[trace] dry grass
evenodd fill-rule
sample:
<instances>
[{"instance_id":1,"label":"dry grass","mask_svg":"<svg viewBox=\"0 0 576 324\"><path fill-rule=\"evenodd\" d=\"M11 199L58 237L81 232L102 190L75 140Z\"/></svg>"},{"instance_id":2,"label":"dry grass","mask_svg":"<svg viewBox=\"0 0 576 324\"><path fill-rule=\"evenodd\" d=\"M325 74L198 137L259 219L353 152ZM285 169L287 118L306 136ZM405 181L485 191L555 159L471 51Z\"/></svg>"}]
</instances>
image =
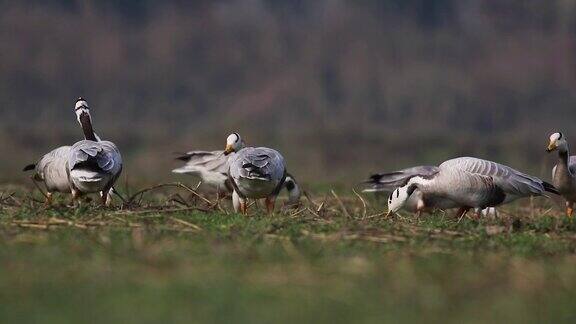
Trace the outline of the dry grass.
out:
<instances>
[{"instance_id":1,"label":"dry grass","mask_svg":"<svg viewBox=\"0 0 576 324\"><path fill-rule=\"evenodd\" d=\"M560 209L545 200L537 200L532 204L522 203L502 209L499 218L466 218L459 222L449 213L438 213L417 219L410 215L384 217L382 204L371 198L353 192L333 191L308 193L298 208L281 208L274 216L263 215L261 207L253 205L249 217L232 213L228 201L203 196L190 187L171 183L128 195L127 203L108 209L99 208L94 202L86 202L79 208L68 208L64 197L54 207L46 208L39 199L20 188L3 188L0 199L0 320L34 322L78 322L90 318L96 321L123 322L190 322L341 322L431 321L454 322L560 322L573 320L576 278L576 224L562 216Z\"/></svg>"}]
</instances>

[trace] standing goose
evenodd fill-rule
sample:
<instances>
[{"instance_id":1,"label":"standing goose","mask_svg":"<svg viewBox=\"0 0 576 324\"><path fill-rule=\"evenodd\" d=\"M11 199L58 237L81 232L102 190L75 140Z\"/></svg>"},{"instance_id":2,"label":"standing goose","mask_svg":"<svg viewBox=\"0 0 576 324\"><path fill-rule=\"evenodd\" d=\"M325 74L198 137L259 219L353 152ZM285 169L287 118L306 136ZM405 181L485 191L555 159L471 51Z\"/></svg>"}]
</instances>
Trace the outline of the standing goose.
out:
<instances>
[{"instance_id":1,"label":"standing goose","mask_svg":"<svg viewBox=\"0 0 576 324\"><path fill-rule=\"evenodd\" d=\"M558 151L558 161L552 170L552 182L559 192L566 200L566 213L568 217L572 216L574 204L576 201L576 156L570 156L567 140L562 133L558 132L551 135L549 144L547 148L547 152Z\"/></svg>"},{"instance_id":2,"label":"standing goose","mask_svg":"<svg viewBox=\"0 0 576 324\"><path fill-rule=\"evenodd\" d=\"M247 210L246 199L261 199L265 197L267 212L271 214L274 210L275 200L285 181L287 173L283 157L280 153L270 148L260 147L255 148L251 147L241 148L241 140L238 134L230 134L227 139L227 144L223 154L227 155L236 152L229 160L229 167L228 176L234 190L232 196L233 204L235 211L239 211L246 214Z\"/></svg>"},{"instance_id":3,"label":"standing goose","mask_svg":"<svg viewBox=\"0 0 576 324\"><path fill-rule=\"evenodd\" d=\"M35 174L31 177L35 181L43 183L47 191L46 196L46 204L49 205L52 203L52 197L55 192L65 193L69 193L71 192L66 169L66 163L70 152L71 146L62 146L51 151L42 157L37 163L28 165L22 171L27 171L34 170Z\"/></svg>"},{"instance_id":4,"label":"standing goose","mask_svg":"<svg viewBox=\"0 0 576 324\"><path fill-rule=\"evenodd\" d=\"M85 139L74 144L69 151L66 168L73 198L76 199L84 194L99 192L101 196L103 204L108 205L111 203L110 191L121 173L122 169L122 159L119 151L114 143L107 141L101 141L99 137L94 132L88 104L83 98L79 98L75 105L75 113L84 133Z\"/></svg>"},{"instance_id":5,"label":"standing goose","mask_svg":"<svg viewBox=\"0 0 576 324\"><path fill-rule=\"evenodd\" d=\"M490 161L471 157L462 157L445 161L436 169L430 167L425 175L417 175L409 178L403 189L392 193L389 200L389 204L393 210L406 204L402 197L403 192L410 193L404 198L408 199L417 188L421 191L420 197L417 201L417 210L420 211L427 207L426 200L436 202L443 199L451 200L454 207L461 207L460 213L465 213L471 208L482 208L491 207L510 202L523 197L542 196L547 192L558 193L554 186L535 177L527 175L510 167ZM480 199L473 204L469 202L465 204L458 198L452 198L443 193L437 195L433 192L444 190L455 193L474 189L474 187L466 188L466 179L471 177L468 174L482 177L486 181L491 182L494 186L490 195L499 196L500 191L503 195L503 200L499 202L495 199L483 207L481 206L487 202ZM430 182L438 187L423 186L426 190L421 190L419 184L423 181L415 180L415 186L410 187L410 181L417 178L427 180L426 184L430 185ZM449 179L443 174L457 174L463 177L462 181L458 181L458 178L453 177ZM475 183L480 193L484 189L480 183ZM384 175L383 179L391 178ZM450 205L447 201L442 203Z\"/></svg>"},{"instance_id":6,"label":"standing goose","mask_svg":"<svg viewBox=\"0 0 576 324\"><path fill-rule=\"evenodd\" d=\"M191 151L178 157L177 160L186 161L185 165L179 168L172 170L173 173L180 174L188 174L200 178L201 184L210 187L215 188L216 192L226 194L232 194L234 189L228 177L229 160L237 153L233 152L226 155L223 150L216 150L214 151ZM284 186L288 192L288 205L297 205L300 199L301 193L299 186L295 179L292 175L287 174ZM240 137L238 133L233 133L238 138L240 138L238 148L240 150L245 147L245 143Z\"/></svg>"}]
</instances>

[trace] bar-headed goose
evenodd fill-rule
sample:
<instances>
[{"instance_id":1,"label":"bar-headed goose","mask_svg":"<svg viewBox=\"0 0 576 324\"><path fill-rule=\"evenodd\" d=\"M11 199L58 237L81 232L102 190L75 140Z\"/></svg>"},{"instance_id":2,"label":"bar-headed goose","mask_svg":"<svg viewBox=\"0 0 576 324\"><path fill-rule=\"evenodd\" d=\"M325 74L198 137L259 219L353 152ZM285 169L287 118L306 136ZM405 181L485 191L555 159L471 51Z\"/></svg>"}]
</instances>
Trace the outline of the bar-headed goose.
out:
<instances>
[{"instance_id":1,"label":"bar-headed goose","mask_svg":"<svg viewBox=\"0 0 576 324\"><path fill-rule=\"evenodd\" d=\"M44 184L47 191L46 196L46 203L47 205L51 204L53 195L55 192L66 193L70 193L71 191L66 170L66 165L71 147L72 146L62 146L44 155L37 163L28 165L22 171L27 171L34 170L33 180Z\"/></svg>"},{"instance_id":2,"label":"bar-headed goose","mask_svg":"<svg viewBox=\"0 0 576 324\"><path fill-rule=\"evenodd\" d=\"M233 194L233 187L228 177L229 161L236 153L232 152L226 155L223 150L217 150L213 151L190 151L177 157L176 159L187 163L183 166L171 171L177 174L186 174L198 177L201 181L201 186L206 186L210 188L214 188L218 193L229 194ZM291 174L287 174L284 186L288 193L288 205L295 205L299 203L301 195L300 188L296 180ZM239 150L245 147L245 143L237 133L233 133L240 143L237 147Z\"/></svg>"},{"instance_id":3,"label":"bar-headed goose","mask_svg":"<svg viewBox=\"0 0 576 324\"><path fill-rule=\"evenodd\" d=\"M527 175L510 167L490 161L469 157L463 157L445 161L436 170L432 169L428 174L410 177L406 184L394 191L389 198L389 212L395 212L404 206L413 193L418 190L420 196L417 196L417 210L425 210L427 201L434 201L440 199L446 199L453 202L454 207L460 207L459 217L472 208L479 208L494 207L523 197L538 196L545 196L547 192L558 194L554 186L535 177Z\"/></svg>"},{"instance_id":4,"label":"bar-headed goose","mask_svg":"<svg viewBox=\"0 0 576 324\"><path fill-rule=\"evenodd\" d=\"M438 166L418 166L387 173L372 174L368 180L364 182L367 186L362 192L374 193L378 194L383 193L390 194L398 188L406 185L410 179L417 176L426 177L431 177L439 171ZM403 205L401 209L411 212L418 213L418 217L423 212L431 212L437 209L444 210L460 207L454 201L440 197L426 196L420 191L416 189Z\"/></svg>"},{"instance_id":5,"label":"bar-headed goose","mask_svg":"<svg viewBox=\"0 0 576 324\"><path fill-rule=\"evenodd\" d=\"M558 151L558 163L553 167L552 174L552 182L559 192L566 200L566 213L568 217L571 217L576 199L576 156L570 156L567 140L563 134L558 132L551 135L547 151L549 152Z\"/></svg>"},{"instance_id":6,"label":"bar-headed goose","mask_svg":"<svg viewBox=\"0 0 576 324\"><path fill-rule=\"evenodd\" d=\"M227 143L224 152L226 155L236 152L229 160L229 167L228 176L233 188L232 198L235 211L239 211L245 214L247 211L246 199L259 199L266 198L267 213L273 213L275 200L285 181L287 173L284 159L280 153L270 148L260 147L255 148L251 147L242 148L241 139L237 134L230 134L227 139Z\"/></svg>"},{"instance_id":7,"label":"bar-headed goose","mask_svg":"<svg viewBox=\"0 0 576 324\"><path fill-rule=\"evenodd\" d=\"M102 198L102 204L109 205L111 201L110 191L121 173L122 169L122 159L119 151L114 143L107 141L101 141L94 131L88 104L83 98L79 98L75 105L75 113L84 133L85 139L74 144L70 150L67 161L67 171L71 190L74 200L83 194L99 192Z\"/></svg>"}]
</instances>

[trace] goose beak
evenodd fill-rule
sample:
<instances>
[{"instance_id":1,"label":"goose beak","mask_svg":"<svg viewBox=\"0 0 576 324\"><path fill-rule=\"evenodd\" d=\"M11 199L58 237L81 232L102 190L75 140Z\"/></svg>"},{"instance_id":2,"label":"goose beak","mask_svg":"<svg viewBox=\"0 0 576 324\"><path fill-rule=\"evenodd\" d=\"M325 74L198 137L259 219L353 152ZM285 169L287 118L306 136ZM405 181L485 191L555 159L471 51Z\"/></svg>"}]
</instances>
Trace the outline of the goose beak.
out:
<instances>
[{"instance_id":1,"label":"goose beak","mask_svg":"<svg viewBox=\"0 0 576 324\"><path fill-rule=\"evenodd\" d=\"M226 145L226 147L224 151L224 155L228 155L234 151L233 147L231 146L233 145Z\"/></svg>"},{"instance_id":2,"label":"goose beak","mask_svg":"<svg viewBox=\"0 0 576 324\"><path fill-rule=\"evenodd\" d=\"M552 142L552 143L549 144L546 150L547 152L551 152L555 150L557 147L557 145L556 144Z\"/></svg>"}]
</instances>

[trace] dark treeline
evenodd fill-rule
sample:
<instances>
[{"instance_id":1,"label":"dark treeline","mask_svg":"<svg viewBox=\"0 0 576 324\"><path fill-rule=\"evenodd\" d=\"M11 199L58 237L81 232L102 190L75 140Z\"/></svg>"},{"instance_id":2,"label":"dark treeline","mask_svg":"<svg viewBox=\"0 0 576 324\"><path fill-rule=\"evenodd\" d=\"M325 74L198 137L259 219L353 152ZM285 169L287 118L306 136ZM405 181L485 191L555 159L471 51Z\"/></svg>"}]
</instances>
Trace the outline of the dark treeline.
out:
<instances>
[{"instance_id":1,"label":"dark treeline","mask_svg":"<svg viewBox=\"0 0 576 324\"><path fill-rule=\"evenodd\" d=\"M0 1L0 153L10 152L10 159L0 158L0 179L17 180L24 177L12 171L56 145L73 141L80 136L72 111L75 98L82 95L91 103L98 133L119 143L127 160L127 177L136 178L135 171L144 171L141 179L158 180L173 166L171 152L192 149L220 148L228 132L239 131L250 142L278 147L285 153L297 174L312 182L315 175L329 180L354 179L372 170L394 168L414 163L431 163L457 155L473 154L488 157L540 172L540 166L547 158L542 152L550 130L563 130L576 144L576 27L576 1L568 0L365 0L327 0L111 1Z\"/></svg>"}]
</instances>

